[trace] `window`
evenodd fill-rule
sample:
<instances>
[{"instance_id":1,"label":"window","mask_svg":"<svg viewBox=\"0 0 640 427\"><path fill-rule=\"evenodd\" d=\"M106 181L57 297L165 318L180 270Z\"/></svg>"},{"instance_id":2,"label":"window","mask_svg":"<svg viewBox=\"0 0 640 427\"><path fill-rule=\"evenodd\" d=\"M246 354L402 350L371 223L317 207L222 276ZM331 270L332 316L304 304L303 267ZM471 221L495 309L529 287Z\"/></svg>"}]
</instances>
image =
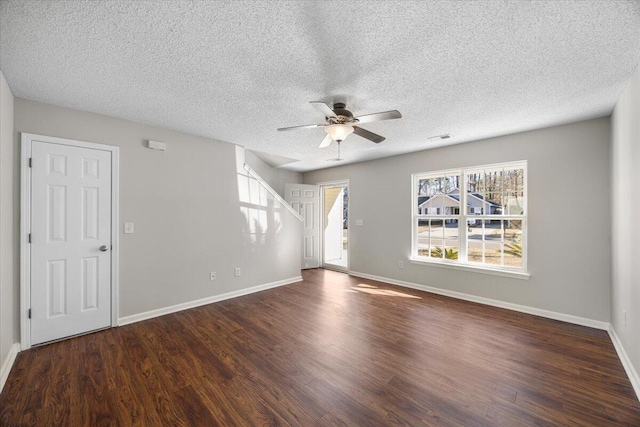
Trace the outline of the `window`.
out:
<instances>
[{"instance_id":1,"label":"window","mask_svg":"<svg viewBox=\"0 0 640 427\"><path fill-rule=\"evenodd\" d=\"M481 166L456 170L413 174L413 237L412 260L517 272L526 272L526 161L504 164Z\"/></svg>"}]
</instances>

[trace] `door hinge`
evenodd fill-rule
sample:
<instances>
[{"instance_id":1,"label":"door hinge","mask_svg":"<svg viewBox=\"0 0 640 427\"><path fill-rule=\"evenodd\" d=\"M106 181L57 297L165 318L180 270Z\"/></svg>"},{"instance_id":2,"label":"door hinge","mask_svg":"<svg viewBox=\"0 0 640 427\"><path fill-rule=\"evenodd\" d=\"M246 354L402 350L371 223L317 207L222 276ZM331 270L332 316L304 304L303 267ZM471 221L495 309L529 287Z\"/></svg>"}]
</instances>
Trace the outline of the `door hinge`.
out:
<instances>
[{"instance_id":1,"label":"door hinge","mask_svg":"<svg viewBox=\"0 0 640 427\"><path fill-rule=\"evenodd\" d=\"M28 165L31 169L32 166L32 158L29 158Z\"/></svg>"},{"instance_id":2,"label":"door hinge","mask_svg":"<svg viewBox=\"0 0 640 427\"><path fill-rule=\"evenodd\" d=\"M29 233L28 236L28 243L31 243L32 241L31 233Z\"/></svg>"},{"instance_id":3,"label":"door hinge","mask_svg":"<svg viewBox=\"0 0 640 427\"><path fill-rule=\"evenodd\" d=\"M31 319L31 309L29 309L28 312L28 318Z\"/></svg>"}]
</instances>

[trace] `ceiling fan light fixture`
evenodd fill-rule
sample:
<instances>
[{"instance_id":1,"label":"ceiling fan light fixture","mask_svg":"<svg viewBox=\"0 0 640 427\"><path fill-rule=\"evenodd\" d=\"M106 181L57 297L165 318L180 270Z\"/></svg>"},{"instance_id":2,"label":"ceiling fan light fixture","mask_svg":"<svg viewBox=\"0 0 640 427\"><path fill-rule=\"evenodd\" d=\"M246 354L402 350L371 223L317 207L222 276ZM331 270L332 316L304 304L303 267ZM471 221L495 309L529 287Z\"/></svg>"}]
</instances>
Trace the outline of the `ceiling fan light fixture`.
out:
<instances>
[{"instance_id":1,"label":"ceiling fan light fixture","mask_svg":"<svg viewBox=\"0 0 640 427\"><path fill-rule=\"evenodd\" d=\"M335 124L325 127L325 132L331 137L333 141L337 142L341 142L349 135L354 132L354 128L350 125L338 124Z\"/></svg>"}]
</instances>

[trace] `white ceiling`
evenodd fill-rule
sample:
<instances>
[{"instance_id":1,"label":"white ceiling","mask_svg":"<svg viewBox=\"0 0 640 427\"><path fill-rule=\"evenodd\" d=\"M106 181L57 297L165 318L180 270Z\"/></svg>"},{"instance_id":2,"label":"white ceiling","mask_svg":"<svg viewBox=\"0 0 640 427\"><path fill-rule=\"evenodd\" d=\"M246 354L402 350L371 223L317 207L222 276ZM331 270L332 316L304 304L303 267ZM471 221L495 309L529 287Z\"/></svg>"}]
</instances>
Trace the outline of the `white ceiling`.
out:
<instances>
[{"instance_id":1,"label":"white ceiling","mask_svg":"<svg viewBox=\"0 0 640 427\"><path fill-rule=\"evenodd\" d=\"M16 96L168 128L230 142L271 155L271 159L297 159L282 167L299 171L335 166L336 148L317 149L325 133L320 128L278 133L275 128L322 122L322 115L307 102L343 100L356 115L398 108L404 117L399 120L362 125L367 129L388 137L379 146L352 134L341 146L346 163L426 149L443 143L427 142L428 137L451 132L456 143L608 115L640 58L640 2L636 1L322 1L257 1L189 2L173 1L33 2L3 0L0 7L0 68Z\"/></svg>"}]
</instances>

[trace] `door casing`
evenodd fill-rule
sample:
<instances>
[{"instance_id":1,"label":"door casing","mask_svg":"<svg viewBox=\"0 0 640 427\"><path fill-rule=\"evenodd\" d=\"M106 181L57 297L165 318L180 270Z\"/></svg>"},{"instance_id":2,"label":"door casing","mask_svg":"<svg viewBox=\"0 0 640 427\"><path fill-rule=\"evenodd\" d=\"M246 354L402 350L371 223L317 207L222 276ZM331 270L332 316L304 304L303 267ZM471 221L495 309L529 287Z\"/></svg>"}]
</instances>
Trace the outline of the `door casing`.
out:
<instances>
[{"instance_id":1,"label":"door casing","mask_svg":"<svg viewBox=\"0 0 640 427\"><path fill-rule=\"evenodd\" d=\"M339 271L345 273L350 273L351 255L350 248L351 244L350 240L351 236L351 198L350 179L343 179L345 180L340 180L317 183L320 203L318 224L323 224L324 202L324 188L337 187L346 187L349 192L348 197L349 203L347 208L348 214L347 222L348 226L347 231L348 240L347 247L347 265L344 269L334 265L325 263L324 254L324 231L322 226L320 231L321 235L319 240L320 248L319 252L320 258L320 266L326 269Z\"/></svg>"},{"instance_id":2,"label":"door casing","mask_svg":"<svg viewBox=\"0 0 640 427\"><path fill-rule=\"evenodd\" d=\"M112 256L111 271L111 326L117 326L118 322L119 268L119 147L108 145L26 133L21 133L21 202L20 225L20 312L21 350L31 349L30 324L29 314L31 295L31 267L29 235L31 231L31 176L29 162L31 155L32 141L38 141L69 146L107 151L112 152L111 174L112 178L111 197L111 240L113 247L111 252Z\"/></svg>"}]
</instances>

